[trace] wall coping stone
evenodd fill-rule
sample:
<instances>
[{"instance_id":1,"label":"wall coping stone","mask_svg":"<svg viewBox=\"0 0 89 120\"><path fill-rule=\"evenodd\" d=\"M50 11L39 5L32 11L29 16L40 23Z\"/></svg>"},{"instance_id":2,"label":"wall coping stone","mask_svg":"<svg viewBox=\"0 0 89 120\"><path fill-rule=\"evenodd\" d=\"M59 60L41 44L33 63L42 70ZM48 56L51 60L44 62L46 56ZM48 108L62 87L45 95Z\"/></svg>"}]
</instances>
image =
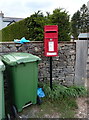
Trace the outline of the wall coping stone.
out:
<instances>
[{"instance_id":1,"label":"wall coping stone","mask_svg":"<svg viewBox=\"0 0 89 120\"><path fill-rule=\"evenodd\" d=\"M57 43L67 44L71 44L72 42L72 44L76 44L76 42L65 41L61 41ZM0 42L0 44L21 44L21 43L9 42ZM31 41L29 42L23 44L37 43L43 43L43 41Z\"/></svg>"}]
</instances>

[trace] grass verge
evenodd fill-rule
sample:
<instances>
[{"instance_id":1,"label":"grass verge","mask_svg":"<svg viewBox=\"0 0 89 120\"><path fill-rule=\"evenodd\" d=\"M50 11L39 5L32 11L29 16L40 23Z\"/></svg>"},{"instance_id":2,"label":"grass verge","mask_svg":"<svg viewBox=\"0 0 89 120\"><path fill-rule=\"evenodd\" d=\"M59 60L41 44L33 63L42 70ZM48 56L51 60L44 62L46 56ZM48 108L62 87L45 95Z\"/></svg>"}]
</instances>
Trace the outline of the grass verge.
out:
<instances>
[{"instance_id":1,"label":"grass verge","mask_svg":"<svg viewBox=\"0 0 89 120\"><path fill-rule=\"evenodd\" d=\"M68 87L56 84L57 83L53 83L53 89L51 90L48 84L40 83L40 85L43 89L46 95L45 99L41 107L42 107L44 113L41 114L45 114L44 110L45 112L45 109L47 114L47 111L49 115L49 111L51 110L54 110L54 114L55 112L62 118L74 118L74 117L76 113L77 112L75 112L78 107L77 103L76 102L76 98L79 97L83 97L87 95L87 89L86 91L85 87L81 86L74 86ZM50 110L49 109L46 107L49 106Z\"/></svg>"},{"instance_id":2,"label":"grass verge","mask_svg":"<svg viewBox=\"0 0 89 120\"><path fill-rule=\"evenodd\" d=\"M33 105L29 107L24 110L23 111L20 115L22 114L23 116L24 114L29 118L74 118L77 110L75 110L79 107L78 106L76 102L76 98L79 97L88 95L87 94L87 92L85 88L81 86L75 86L67 87L53 83L53 89L51 90L48 83L47 84L43 83L41 83L40 82L39 87L43 88L43 92L44 91L46 96L43 98L42 99L43 103L40 105Z\"/></svg>"}]
</instances>

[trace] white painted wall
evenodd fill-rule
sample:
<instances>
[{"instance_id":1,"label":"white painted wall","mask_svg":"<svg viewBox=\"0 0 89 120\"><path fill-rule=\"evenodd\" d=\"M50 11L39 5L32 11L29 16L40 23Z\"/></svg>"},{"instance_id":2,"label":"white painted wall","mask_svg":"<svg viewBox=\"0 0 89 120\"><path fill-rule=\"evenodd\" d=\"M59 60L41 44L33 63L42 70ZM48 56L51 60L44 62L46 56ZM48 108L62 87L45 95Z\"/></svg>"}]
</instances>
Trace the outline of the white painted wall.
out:
<instances>
[{"instance_id":1,"label":"white painted wall","mask_svg":"<svg viewBox=\"0 0 89 120\"><path fill-rule=\"evenodd\" d=\"M0 16L0 31L3 27L2 16Z\"/></svg>"},{"instance_id":2,"label":"white painted wall","mask_svg":"<svg viewBox=\"0 0 89 120\"><path fill-rule=\"evenodd\" d=\"M6 27L10 22L2 22L2 29Z\"/></svg>"},{"instance_id":3,"label":"white painted wall","mask_svg":"<svg viewBox=\"0 0 89 120\"><path fill-rule=\"evenodd\" d=\"M6 27L10 22L9 21L7 22L3 21L4 17L5 18L3 13L2 12L1 10L0 17L0 30ZM21 18L19 18L16 20L14 21L19 21L23 19ZM13 21L14 19L14 18L12 19ZM16 19L17 18L15 18L15 19Z\"/></svg>"},{"instance_id":4,"label":"white painted wall","mask_svg":"<svg viewBox=\"0 0 89 120\"><path fill-rule=\"evenodd\" d=\"M4 15L1 10L0 17L0 30L6 27L10 22L3 22Z\"/></svg>"},{"instance_id":5,"label":"white painted wall","mask_svg":"<svg viewBox=\"0 0 89 120\"><path fill-rule=\"evenodd\" d=\"M6 27L10 22L3 22L3 19L0 15L0 30Z\"/></svg>"}]
</instances>

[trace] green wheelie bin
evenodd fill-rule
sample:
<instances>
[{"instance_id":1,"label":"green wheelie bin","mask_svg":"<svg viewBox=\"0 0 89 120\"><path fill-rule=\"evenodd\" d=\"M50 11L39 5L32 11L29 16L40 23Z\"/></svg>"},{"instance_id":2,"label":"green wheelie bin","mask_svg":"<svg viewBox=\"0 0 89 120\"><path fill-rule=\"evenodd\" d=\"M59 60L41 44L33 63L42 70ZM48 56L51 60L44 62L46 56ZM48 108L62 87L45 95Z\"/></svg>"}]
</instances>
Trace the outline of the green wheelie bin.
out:
<instances>
[{"instance_id":1,"label":"green wheelie bin","mask_svg":"<svg viewBox=\"0 0 89 120\"><path fill-rule=\"evenodd\" d=\"M3 76L3 72L5 69L5 67L1 60L0 61L0 120L5 118L5 109L4 96L4 83Z\"/></svg>"},{"instance_id":2,"label":"green wheelie bin","mask_svg":"<svg viewBox=\"0 0 89 120\"><path fill-rule=\"evenodd\" d=\"M33 104L36 104L37 100L37 92L38 76L38 64L41 59L38 57L34 55L27 53L9 53L11 54L2 55L2 60L4 63L6 67L6 74L9 85L9 89L11 96L11 101L12 103L16 108L18 112L22 112L21 111L24 107L26 105L30 102Z\"/></svg>"}]
</instances>

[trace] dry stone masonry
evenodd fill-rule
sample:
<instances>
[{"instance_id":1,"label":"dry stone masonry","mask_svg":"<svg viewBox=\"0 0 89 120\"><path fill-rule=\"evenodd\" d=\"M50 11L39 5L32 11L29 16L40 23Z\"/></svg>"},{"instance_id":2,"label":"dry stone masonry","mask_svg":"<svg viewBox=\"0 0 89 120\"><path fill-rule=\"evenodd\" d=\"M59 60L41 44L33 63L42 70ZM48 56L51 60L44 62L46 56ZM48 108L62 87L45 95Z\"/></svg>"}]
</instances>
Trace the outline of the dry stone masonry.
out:
<instances>
[{"instance_id":1,"label":"dry stone masonry","mask_svg":"<svg viewBox=\"0 0 89 120\"><path fill-rule=\"evenodd\" d=\"M74 42L60 42L58 46L59 50L59 56L55 57L53 57L53 63L52 61L53 67L52 65L53 75L53 80L59 82L57 83L61 83L61 84L69 86L74 84L75 72L75 67L76 51L76 43ZM49 61L49 57L45 57L44 54L44 49L43 42L33 42L22 44L15 43L11 42L7 42L3 43L0 43L0 54L5 54L13 52L25 52L33 54L39 56L42 60L40 64L39 65L39 81L46 81L50 80L49 65L50 65Z\"/></svg>"}]
</instances>

